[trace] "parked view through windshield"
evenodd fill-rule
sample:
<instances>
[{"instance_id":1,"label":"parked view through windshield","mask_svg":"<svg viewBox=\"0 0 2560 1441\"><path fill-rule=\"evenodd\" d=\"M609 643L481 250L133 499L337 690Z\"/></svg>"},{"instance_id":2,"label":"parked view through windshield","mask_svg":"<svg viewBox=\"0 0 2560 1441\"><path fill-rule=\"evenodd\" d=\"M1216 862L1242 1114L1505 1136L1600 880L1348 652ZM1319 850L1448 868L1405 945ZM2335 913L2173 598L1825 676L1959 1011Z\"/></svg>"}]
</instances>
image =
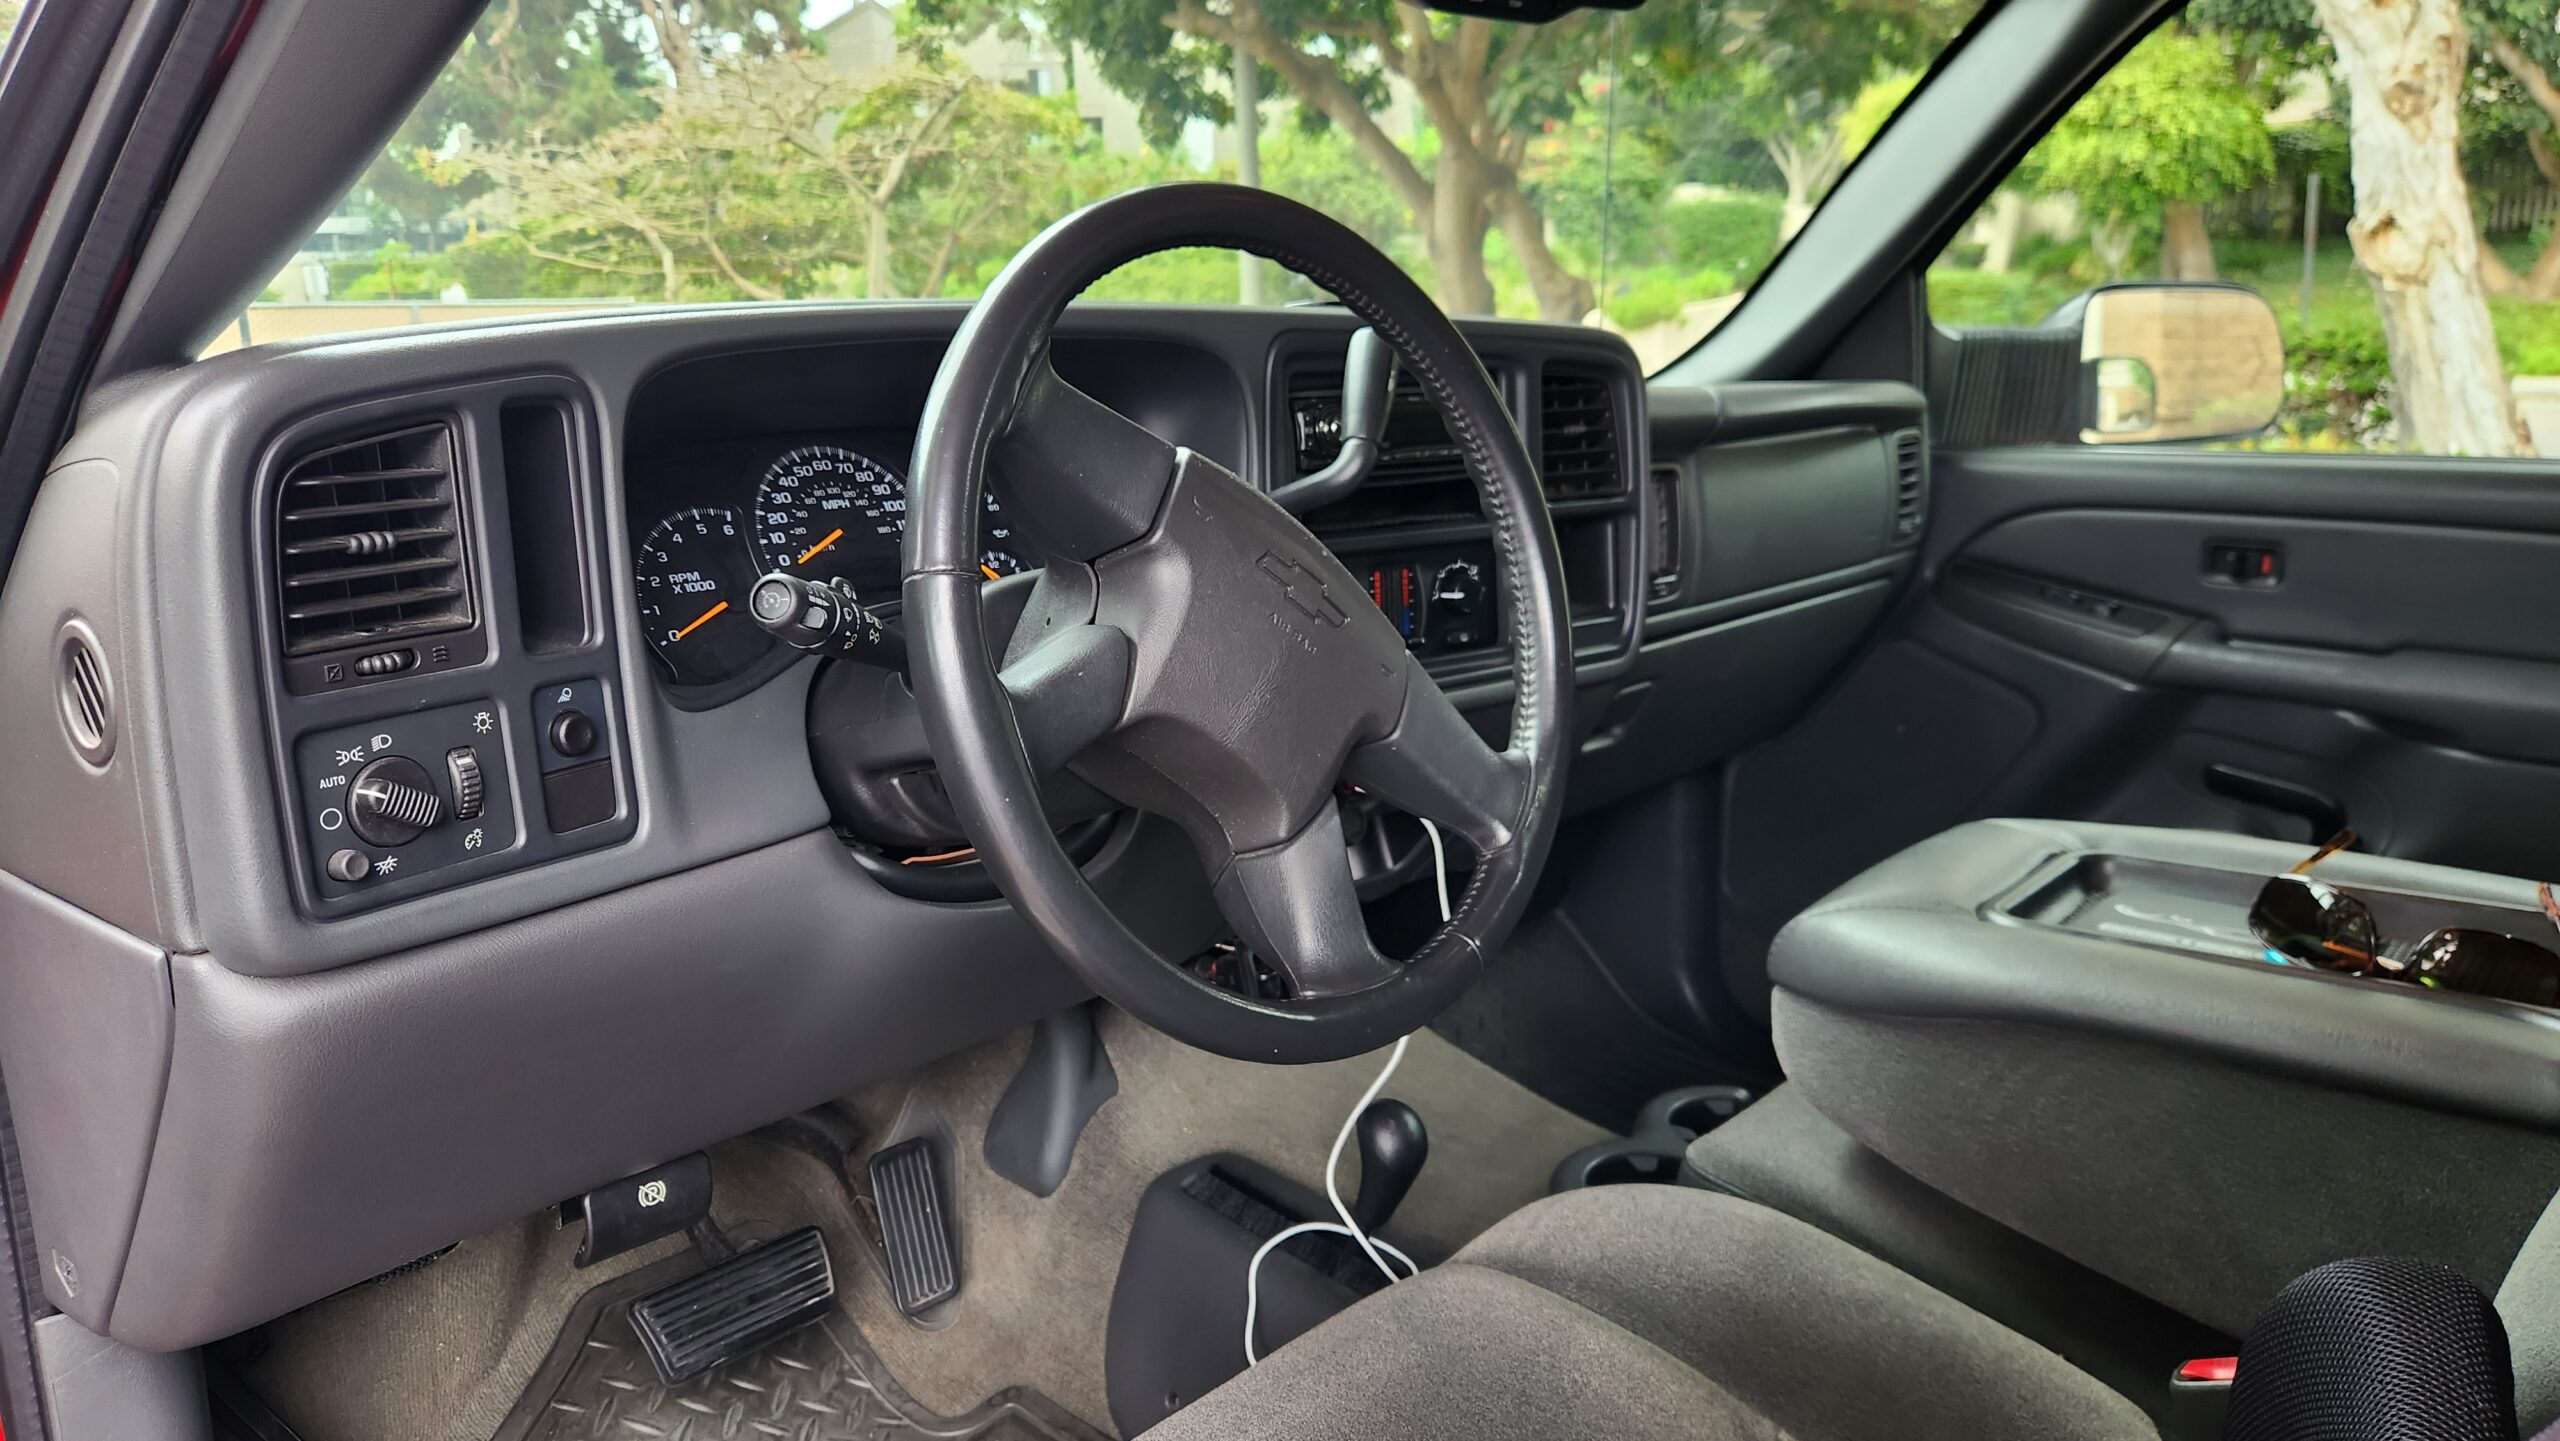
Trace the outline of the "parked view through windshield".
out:
<instances>
[{"instance_id":1,"label":"parked view through windshield","mask_svg":"<svg viewBox=\"0 0 2560 1441\"><path fill-rule=\"evenodd\" d=\"M1077 206L1137 185L1195 178L1239 180L1296 197L1344 220L1406 266L1452 312L1590 323L1626 334L1651 371L1686 350L1728 313L1977 6L1976 0L1850 0L1580 13L1542 27L1460 19L1382 0L818 0L804 7L744 0L497 0L389 147L276 281L214 347L441 320L652 303L975 296L1024 240ZM1220 252L1174 252L1136 263L1098 285L1097 299L1283 303L1315 292L1274 267Z\"/></svg>"}]
</instances>

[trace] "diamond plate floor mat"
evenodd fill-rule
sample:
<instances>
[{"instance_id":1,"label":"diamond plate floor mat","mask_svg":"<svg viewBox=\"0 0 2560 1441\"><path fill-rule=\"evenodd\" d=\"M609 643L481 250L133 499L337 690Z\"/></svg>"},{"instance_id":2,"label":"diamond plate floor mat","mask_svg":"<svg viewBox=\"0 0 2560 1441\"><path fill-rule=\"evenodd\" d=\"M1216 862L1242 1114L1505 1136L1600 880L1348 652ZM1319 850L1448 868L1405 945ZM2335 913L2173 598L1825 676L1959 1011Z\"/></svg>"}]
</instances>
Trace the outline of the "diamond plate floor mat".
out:
<instances>
[{"instance_id":1,"label":"diamond plate floor mat","mask_svg":"<svg viewBox=\"0 0 2560 1441\"><path fill-rule=\"evenodd\" d=\"M677 1387L662 1384L629 1322L630 1302L701 1267L700 1259L690 1252L603 1284L581 1299L564 1324L562 1335L497 1433L495 1441L924 1441L1109 1441L1035 1390L1007 1387L964 1416L944 1417L923 1408L900 1387L856 1327L839 1312L758 1352Z\"/></svg>"}]
</instances>

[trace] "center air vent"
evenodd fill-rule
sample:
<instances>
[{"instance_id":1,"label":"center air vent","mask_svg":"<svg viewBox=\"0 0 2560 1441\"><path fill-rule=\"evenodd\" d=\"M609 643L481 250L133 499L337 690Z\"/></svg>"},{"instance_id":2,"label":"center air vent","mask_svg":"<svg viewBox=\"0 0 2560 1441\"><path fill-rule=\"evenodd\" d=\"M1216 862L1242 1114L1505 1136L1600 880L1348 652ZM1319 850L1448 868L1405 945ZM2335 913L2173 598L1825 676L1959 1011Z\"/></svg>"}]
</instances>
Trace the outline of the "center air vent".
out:
<instances>
[{"instance_id":1,"label":"center air vent","mask_svg":"<svg viewBox=\"0 0 2560 1441\"><path fill-rule=\"evenodd\" d=\"M279 614L288 658L358 648L379 652L397 642L472 626L473 608L463 550L452 426L439 421L306 454L291 463L280 485L276 524ZM357 674L384 673L359 664Z\"/></svg>"},{"instance_id":2,"label":"center air vent","mask_svg":"<svg viewBox=\"0 0 2560 1441\"><path fill-rule=\"evenodd\" d=\"M1893 434L1890 439L1895 470L1895 511L1893 540L1898 546L1918 538L1924 525L1927 506L1924 438L1920 429L1906 429Z\"/></svg>"},{"instance_id":3,"label":"center air vent","mask_svg":"<svg viewBox=\"0 0 2560 1441\"><path fill-rule=\"evenodd\" d=\"M1540 393L1542 477L1550 499L1573 499L1623 493L1627 479L1621 467L1618 427L1611 383L1606 374L1559 367L1545 371Z\"/></svg>"}]
</instances>

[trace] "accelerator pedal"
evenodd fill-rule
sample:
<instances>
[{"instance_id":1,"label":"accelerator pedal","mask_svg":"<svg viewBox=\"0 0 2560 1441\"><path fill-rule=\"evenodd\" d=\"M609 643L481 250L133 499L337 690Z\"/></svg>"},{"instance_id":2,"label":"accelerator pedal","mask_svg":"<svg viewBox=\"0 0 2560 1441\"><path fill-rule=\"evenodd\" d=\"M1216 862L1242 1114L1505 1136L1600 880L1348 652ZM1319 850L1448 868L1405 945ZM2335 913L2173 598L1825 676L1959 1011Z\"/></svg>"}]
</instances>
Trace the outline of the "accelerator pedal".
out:
<instances>
[{"instance_id":1,"label":"accelerator pedal","mask_svg":"<svg viewBox=\"0 0 2560 1441\"><path fill-rule=\"evenodd\" d=\"M868 1173L881 1233L883 1256L893 1298L903 1314L912 1318L955 1296L959 1288L959 1263L948 1192L942 1180L939 1152L930 1136L920 1136L883 1149L869 1158Z\"/></svg>"},{"instance_id":2,"label":"accelerator pedal","mask_svg":"<svg viewBox=\"0 0 2560 1441\"><path fill-rule=\"evenodd\" d=\"M813 1226L797 1230L657 1290L631 1303L631 1323L661 1380L673 1387L823 1319L833 1309L835 1284L821 1231Z\"/></svg>"}]
</instances>

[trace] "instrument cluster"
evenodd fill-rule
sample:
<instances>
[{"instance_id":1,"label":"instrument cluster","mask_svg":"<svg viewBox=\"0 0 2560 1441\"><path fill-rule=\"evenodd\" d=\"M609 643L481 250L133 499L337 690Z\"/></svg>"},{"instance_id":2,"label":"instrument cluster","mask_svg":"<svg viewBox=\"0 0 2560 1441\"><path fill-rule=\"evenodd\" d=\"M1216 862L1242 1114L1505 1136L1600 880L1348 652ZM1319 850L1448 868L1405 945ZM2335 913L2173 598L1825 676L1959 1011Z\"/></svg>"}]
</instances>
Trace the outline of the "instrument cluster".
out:
<instances>
[{"instance_id":1,"label":"instrument cluster","mask_svg":"<svg viewBox=\"0 0 2560 1441\"><path fill-rule=\"evenodd\" d=\"M901 462L911 449L910 437L886 431L749 438L633 465L634 582L644 634L673 686L703 688L748 684L788 664L792 655L757 625L747 612L746 596L760 576L779 571L822 582L842 579L872 609L893 613L898 604L908 485ZM991 581L1031 566L992 493L984 500L979 568Z\"/></svg>"}]
</instances>

